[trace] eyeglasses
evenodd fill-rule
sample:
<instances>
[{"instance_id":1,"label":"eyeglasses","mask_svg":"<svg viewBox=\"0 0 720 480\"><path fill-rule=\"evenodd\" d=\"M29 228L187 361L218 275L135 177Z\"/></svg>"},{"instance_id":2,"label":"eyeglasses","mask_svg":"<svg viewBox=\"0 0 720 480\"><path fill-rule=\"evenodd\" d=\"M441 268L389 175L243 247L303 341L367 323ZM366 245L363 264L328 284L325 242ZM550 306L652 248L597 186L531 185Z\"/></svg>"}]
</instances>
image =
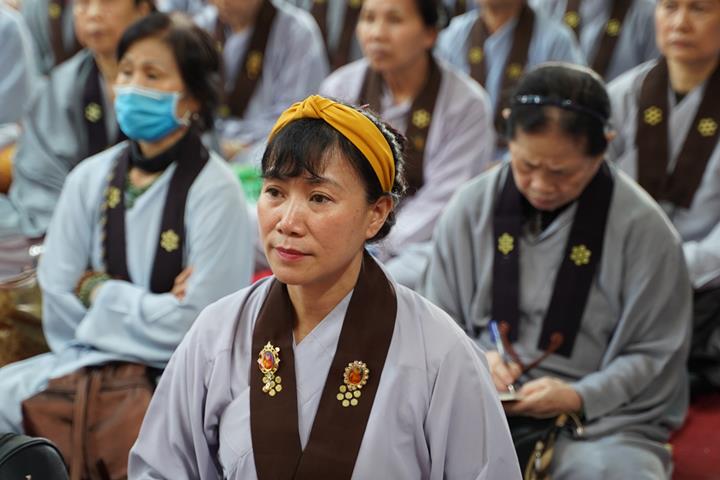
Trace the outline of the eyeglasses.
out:
<instances>
[{"instance_id":1,"label":"eyeglasses","mask_svg":"<svg viewBox=\"0 0 720 480\"><path fill-rule=\"evenodd\" d=\"M520 366L521 370L521 374L524 374L540 365L544 360L560 348L564 341L564 337L562 333L556 332L551 335L549 345L542 355L532 362L525 364L514 349L509 339L510 324L502 320L499 324L500 339L505 350L512 360Z\"/></svg>"}]
</instances>

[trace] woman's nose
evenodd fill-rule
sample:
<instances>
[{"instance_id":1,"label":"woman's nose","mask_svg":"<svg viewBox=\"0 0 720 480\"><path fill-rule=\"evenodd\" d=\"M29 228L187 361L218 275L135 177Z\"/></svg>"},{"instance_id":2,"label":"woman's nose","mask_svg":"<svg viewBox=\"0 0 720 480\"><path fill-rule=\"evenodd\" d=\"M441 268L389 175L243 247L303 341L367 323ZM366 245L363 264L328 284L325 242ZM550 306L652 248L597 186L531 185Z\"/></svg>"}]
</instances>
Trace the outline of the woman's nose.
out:
<instances>
[{"instance_id":1,"label":"woman's nose","mask_svg":"<svg viewBox=\"0 0 720 480\"><path fill-rule=\"evenodd\" d=\"M304 208L298 200L289 199L282 208L281 216L276 226L277 231L282 234L288 236L299 236L303 235L305 230L304 219L305 219Z\"/></svg>"}]
</instances>

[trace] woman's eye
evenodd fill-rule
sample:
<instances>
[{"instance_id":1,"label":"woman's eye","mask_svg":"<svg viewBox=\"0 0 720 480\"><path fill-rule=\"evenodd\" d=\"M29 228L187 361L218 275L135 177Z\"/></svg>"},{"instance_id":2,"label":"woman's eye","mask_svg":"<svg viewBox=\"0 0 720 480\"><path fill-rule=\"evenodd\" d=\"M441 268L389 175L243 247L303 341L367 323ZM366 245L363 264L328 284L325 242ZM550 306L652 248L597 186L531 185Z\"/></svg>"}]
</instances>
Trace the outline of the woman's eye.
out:
<instances>
[{"instance_id":1,"label":"woman's eye","mask_svg":"<svg viewBox=\"0 0 720 480\"><path fill-rule=\"evenodd\" d=\"M280 193L278 189L273 187L266 187L264 191L265 193L266 194L272 197L276 197L280 195Z\"/></svg>"},{"instance_id":2,"label":"woman's eye","mask_svg":"<svg viewBox=\"0 0 720 480\"><path fill-rule=\"evenodd\" d=\"M330 201L330 200L327 196L319 194L313 194L310 198L311 201L317 203L325 203Z\"/></svg>"}]
</instances>

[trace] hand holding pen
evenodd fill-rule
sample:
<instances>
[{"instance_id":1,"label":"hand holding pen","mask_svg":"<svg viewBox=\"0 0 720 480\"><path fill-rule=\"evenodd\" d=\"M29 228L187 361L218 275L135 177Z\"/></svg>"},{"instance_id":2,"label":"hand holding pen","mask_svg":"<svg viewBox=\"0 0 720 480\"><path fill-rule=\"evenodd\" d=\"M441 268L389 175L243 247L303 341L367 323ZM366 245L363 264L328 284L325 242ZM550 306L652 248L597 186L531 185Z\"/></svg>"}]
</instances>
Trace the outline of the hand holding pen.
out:
<instances>
[{"instance_id":1,"label":"hand holding pen","mask_svg":"<svg viewBox=\"0 0 720 480\"><path fill-rule=\"evenodd\" d=\"M493 320L489 321L490 336L497 350L496 352L491 351L486 353L486 357L488 361L490 369L496 388L500 392L509 392L515 395L516 391L514 384L517 379L522 373L522 366L508 357L504 342L497 322Z\"/></svg>"}]
</instances>

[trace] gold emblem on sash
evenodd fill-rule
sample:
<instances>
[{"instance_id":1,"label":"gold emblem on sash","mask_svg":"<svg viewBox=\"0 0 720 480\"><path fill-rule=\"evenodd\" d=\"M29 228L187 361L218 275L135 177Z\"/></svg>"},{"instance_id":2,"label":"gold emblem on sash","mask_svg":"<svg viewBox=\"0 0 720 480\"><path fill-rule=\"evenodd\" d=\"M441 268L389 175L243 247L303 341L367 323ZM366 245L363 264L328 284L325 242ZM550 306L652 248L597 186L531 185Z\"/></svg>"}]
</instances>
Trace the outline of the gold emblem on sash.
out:
<instances>
[{"instance_id":1,"label":"gold emblem on sash","mask_svg":"<svg viewBox=\"0 0 720 480\"><path fill-rule=\"evenodd\" d=\"M280 361L279 353L280 349L272 345L271 342L268 342L259 353L257 361L260 370L263 374L262 382L263 384L262 391L272 397L273 397L282 390L282 380L280 376L276 376L275 373L278 370Z\"/></svg>"},{"instance_id":2,"label":"gold emblem on sash","mask_svg":"<svg viewBox=\"0 0 720 480\"><path fill-rule=\"evenodd\" d=\"M230 108L228 105L222 104L218 109L218 115L222 118L227 118L230 116L231 112Z\"/></svg>"},{"instance_id":3,"label":"gold emblem on sash","mask_svg":"<svg viewBox=\"0 0 720 480\"><path fill-rule=\"evenodd\" d=\"M510 79L515 80L519 78L522 75L523 71L523 66L517 63L513 63L508 66L506 70L506 74Z\"/></svg>"},{"instance_id":4,"label":"gold emblem on sash","mask_svg":"<svg viewBox=\"0 0 720 480\"><path fill-rule=\"evenodd\" d=\"M578 12L573 11L569 11L564 15L563 19L566 24L573 29L575 29L579 26L580 22L580 17Z\"/></svg>"},{"instance_id":5,"label":"gold emblem on sash","mask_svg":"<svg viewBox=\"0 0 720 480\"><path fill-rule=\"evenodd\" d=\"M509 234L505 231L498 239L498 249L503 255L507 255L514 250L514 238Z\"/></svg>"},{"instance_id":6,"label":"gold emblem on sash","mask_svg":"<svg viewBox=\"0 0 720 480\"><path fill-rule=\"evenodd\" d=\"M367 383L370 371L365 363L360 361L355 361L348 364L344 371L343 379L344 385L339 386L339 392L336 396L337 400L341 403L343 407L356 406L358 405L362 387Z\"/></svg>"},{"instance_id":7,"label":"gold emblem on sash","mask_svg":"<svg viewBox=\"0 0 720 480\"><path fill-rule=\"evenodd\" d=\"M663 112L660 108L655 106L651 106L644 111L643 116L645 123L652 126L656 126L663 121Z\"/></svg>"},{"instance_id":8,"label":"gold emblem on sash","mask_svg":"<svg viewBox=\"0 0 720 480\"><path fill-rule=\"evenodd\" d=\"M427 128L430 123L431 119L431 115L426 109L420 109L413 112L412 119L413 124L418 128L422 129Z\"/></svg>"},{"instance_id":9,"label":"gold emblem on sash","mask_svg":"<svg viewBox=\"0 0 720 480\"><path fill-rule=\"evenodd\" d=\"M313 4L319 4L317 5L325 4L326 2L326 0L314 0Z\"/></svg>"},{"instance_id":10,"label":"gold emblem on sash","mask_svg":"<svg viewBox=\"0 0 720 480\"><path fill-rule=\"evenodd\" d=\"M349 6L352 8L357 9L361 7L362 5L362 0L350 0L349 2Z\"/></svg>"},{"instance_id":11,"label":"gold emblem on sash","mask_svg":"<svg viewBox=\"0 0 720 480\"><path fill-rule=\"evenodd\" d=\"M484 53L482 47L471 47L468 53L468 59L471 64L478 64L482 62L484 58Z\"/></svg>"},{"instance_id":12,"label":"gold emblem on sash","mask_svg":"<svg viewBox=\"0 0 720 480\"><path fill-rule=\"evenodd\" d=\"M423 150L425 146L425 140L422 136L418 135L413 138L412 141L414 148L419 151Z\"/></svg>"},{"instance_id":13,"label":"gold emblem on sash","mask_svg":"<svg viewBox=\"0 0 720 480\"><path fill-rule=\"evenodd\" d=\"M704 137L712 137L716 133L718 126L717 122L713 119L708 117L709 118L702 118L699 122L697 128L700 134Z\"/></svg>"},{"instance_id":14,"label":"gold emblem on sash","mask_svg":"<svg viewBox=\"0 0 720 480\"><path fill-rule=\"evenodd\" d=\"M179 241L180 239L177 233L172 230L168 230L161 233L161 240L160 245L165 251L169 253L178 249L179 247Z\"/></svg>"},{"instance_id":15,"label":"gold emblem on sash","mask_svg":"<svg viewBox=\"0 0 720 480\"><path fill-rule=\"evenodd\" d=\"M590 260L592 252L583 244L572 247L570 258L576 266L580 266L587 265Z\"/></svg>"},{"instance_id":16,"label":"gold emblem on sash","mask_svg":"<svg viewBox=\"0 0 720 480\"><path fill-rule=\"evenodd\" d=\"M606 31L609 36L614 37L618 36L620 32L621 28L621 22L617 19L613 19L615 18L609 20L606 26Z\"/></svg>"},{"instance_id":17,"label":"gold emblem on sash","mask_svg":"<svg viewBox=\"0 0 720 480\"><path fill-rule=\"evenodd\" d=\"M220 41L216 41L216 48L219 53L222 53L224 48L224 46L222 42Z\"/></svg>"},{"instance_id":18,"label":"gold emblem on sash","mask_svg":"<svg viewBox=\"0 0 720 480\"><path fill-rule=\"evenodd\" d=\"M53 2L49 4L48 9L48 13L50 18L54 20L58 19L61 16L62 10L61 6L57 3Z\"/></svg>"},{"instance_id":19,"label":"gold emblem on sash","mask_svg":"<svg viewBox=\"0 0 720 480\"><path fill-rule=\"evenodd\" d=\"M112 186L107 189L106 200L107 198L107 206L112 209L116 207L120 202L122 192L116 187Z\"/></svg>"},{"instance_id":20,"label":"gold emblem on sash","mask_svg":"<svg viewBox=\"0 0 720 480\"><path fill-rule=\"evenodd\" d=\"M248 76L252 79L256 79L261 72L263 61L263 53L258 51L251 51L248 55L246 63L246 69Z\"/></svg>"},{"instance_id":21,"label":"gold emblem on sash","mask_svg":"<svg viewBox=\"0 0 720 480\"><path fill-rule=\"evenodd\" d=\"M102 117L102 109L96 102L92 102L85 106L84 114L86 119L91 122L94 123L98 122Z\"/></svg>"}]
</instances>

